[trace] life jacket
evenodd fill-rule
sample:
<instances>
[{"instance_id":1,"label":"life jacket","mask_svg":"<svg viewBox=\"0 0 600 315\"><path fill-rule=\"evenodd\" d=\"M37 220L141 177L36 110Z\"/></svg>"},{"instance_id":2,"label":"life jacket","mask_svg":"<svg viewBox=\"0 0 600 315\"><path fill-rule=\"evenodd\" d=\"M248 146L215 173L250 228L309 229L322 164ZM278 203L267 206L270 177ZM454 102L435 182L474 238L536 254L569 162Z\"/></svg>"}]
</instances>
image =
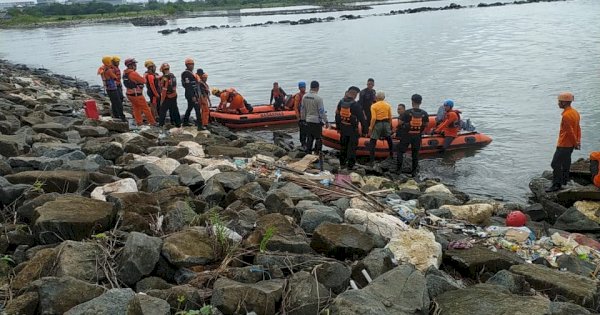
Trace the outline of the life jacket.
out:
<instances>
[{"instance_id":1,"label":"life jacket","mask_svg":"<svg viewBox=\"0 0 600 315\"><path fill-rule=\"evenodd\" d=\"M117 78L116 80L116 84L117 86L121 86L121 70L116 66L111 66L113 71L115 74Z\"/></svg>"},{"instance_id":2,"label":"life jacket","mask_svg":"<svg viewBox=\"0 0 600 315\"><path fill-rule=\"evenodd\" d=\"M161 79L163 83L163 87L166 87L166 95L169 99L170 98L177 96L176 89L177 82L176 81L176 77L171 73L167 74L169 75L163 75Z\"/></svg>"},{"instance_id":3,"label":"life jacket","mask_svg":"<svg viewBox=\"0 0 600 315\"><path fill-rule=\"evenodd\" d=\"M411 119L410 120L408 124L409 130L409 134L416 135L421 133L423 129L423 120L424 112L422 111L416 111L412 110L407 112Z\"/></svg>"},{"instance_id":4,"label":"life jacket","mask_svg":"<svg viewBox=\"0 0 600 315\"><path fill-rule=\"evenodd\" d=\"M599 167L600 161L600 151L596 151L598 152L592 152L590 155L590 169L591 173L592 181L595 186L600 188L600 165Z\"/></svg>"},{"instance_id":5,"label":"life jacket","mask_svg":"<svg viewBox=\"0 0 600 315\"><path fill-rule=\"evenodd\" d=\"M101 76L103 83L104 87L108 90L116 90L117 88L117 81L113 78L109 78L107 75L107 71L111 69L113 67L108 66L104 66L101 72ZM98 71L100 72L100 68Z\"/></svg>"},{"instance_id":6,"label":"life jacket","mask_svg":"<svg viewBox=\"0 0 600 315\"><path fill-rule=\"evenodd\" d=\"M156 73L145 72L144 75L146 82L147 93L149 97L160 97L161 90L160 79L160 75ZM152 87L156 90L157 94L156 96L154 93Z\"/></svg>"},{"instance_id":7,"label":"life jacket","mask_svg":"<svg viewBox=\"0 0 600 315\"><path fill-rule=\"evenodd\" d=\"M276 99L280 98L283 95L280 92L280 88L276 88L278 89L274 89L272 90L273 96L273 98Z\"/></svg>"},{"instance_id":8,"label":"life jacket","mask_svg":"<svg viewBox=\"0 0 600 315\"><path fill-rule=\"evenodd\" d=\"M200 96L204 97L208 97L210 93L210 89L207 83L201 80L198 81Z\"/></svg>"},{"instance_id":9,"label":"life jacket","mask_svg":"<svg viewBox=\"0 0 600 315\"><path fill-rule=\"evenodd\" d=\"M130 95L137 96L142 95L143 91L144 84L139 84L133 81L129 78L130 73L134 72L134 70L130 69L128 69L124 72L123 77L123 83L127 89L127 94Z\"/></svg>"},{"instance_id":10,"label":"life jacket","mask_svg":"<svg viewBox=\"0 0 600 315\"><path fill-rule=\"evenodd\" d=\"M461 125L461 115L460 117L461 112L457 110L450 110L455 113L456 113L457 117L457 120L449 127L454 128L458 128L460 131Z\"/></svg>"},{"instance_id":11,"label":"life jacket","mask_svg":"<svg viewBox=\"0 0 600 315\"><path fill-rule=\"evenodd\" d=\"M353 101L349 102L344 99L340 101L339 106L339 113L340 121L343 126L355 127L356 126L358 121L356 116L352 114L351 107L352 106L354 102Z\"/></svg>"}]
</instances>

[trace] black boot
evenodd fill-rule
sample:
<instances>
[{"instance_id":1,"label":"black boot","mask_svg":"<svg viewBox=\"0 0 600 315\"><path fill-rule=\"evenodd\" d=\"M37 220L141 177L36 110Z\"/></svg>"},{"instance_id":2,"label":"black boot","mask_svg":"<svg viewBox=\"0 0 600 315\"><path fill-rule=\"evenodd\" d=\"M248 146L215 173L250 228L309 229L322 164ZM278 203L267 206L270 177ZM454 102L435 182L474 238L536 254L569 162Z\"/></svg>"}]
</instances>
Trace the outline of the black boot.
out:
<instances>
[{"instance_id":1,"label":"black boot","mask_svg":"<svg viewBox=\"0 0 600 315\"><path fill-rule=\"evenodd\" d=\"M545 189L545 192L554 192L558 191L562 189L562 185L558 184L554 184L550 187Z\"/></svg>"}]
</instances>

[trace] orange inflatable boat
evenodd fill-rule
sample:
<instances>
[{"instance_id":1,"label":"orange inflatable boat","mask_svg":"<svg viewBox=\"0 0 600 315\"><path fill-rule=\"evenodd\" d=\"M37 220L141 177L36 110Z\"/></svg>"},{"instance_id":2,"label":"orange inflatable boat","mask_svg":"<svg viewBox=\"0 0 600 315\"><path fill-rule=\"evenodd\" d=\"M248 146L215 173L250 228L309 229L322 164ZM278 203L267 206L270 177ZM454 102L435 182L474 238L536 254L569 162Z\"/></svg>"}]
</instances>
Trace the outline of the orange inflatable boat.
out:
<instances>
[{"instance_id":1,"label":"orange inflatable boat","mask_svg":"<svg viewBox=\"0 0 600 315\"><path fill-rule=\"evenodd\" d=\"M453 141L447 151L458 150L482 147L487 145L492 142L492 138L484 134L477 132L462 132ZM436 153L442 149L444 137L440 135L428 135L435 123L435 117L430 115L430 121L424 135L423 134L420 152L421 154ZM340 139L340 135L334 127L323 129L322 136L323 145L337 150L341 150ZM370 138L365 137L361 137L358 142L356 156L370 156L369 146ZM384 140L378 140L376 144L375 156L379 158L384 158L389 156L388 143ZM397 125L397 119L393 119L393 128L395 129ZM394 145L398 145L399 139L394 138Z\"/></svg>"},{"instance_id":2,"label":"orange inflatable boat","mask_svg":"<svg viewBox=\"0 0 600 315\"><path fill-rule=\"evenodd\" d=\"M294 110L276 111L272 105L258 105L253 107L253 112L248 114L242 114L216 111L216 109L211 109L210 113L210 117L220 123L230 128L235 129L262 127L273 125L293 124L298 122L298 119Z\"/></svg>"}]
</instances>

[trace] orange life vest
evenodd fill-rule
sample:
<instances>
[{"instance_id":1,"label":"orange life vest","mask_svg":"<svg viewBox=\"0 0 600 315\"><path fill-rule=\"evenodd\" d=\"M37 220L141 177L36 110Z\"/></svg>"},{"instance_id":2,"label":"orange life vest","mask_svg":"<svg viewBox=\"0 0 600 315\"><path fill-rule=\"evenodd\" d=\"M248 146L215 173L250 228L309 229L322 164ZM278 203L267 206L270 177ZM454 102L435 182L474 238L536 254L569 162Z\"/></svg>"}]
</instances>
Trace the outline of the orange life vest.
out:
<instances>
[{"instance_id":1,"label":"orange life vest","mask_svg":"<svg viewBox=\"0 0 600 315\"><path fill-rule=\"evenodd\" d=\"M135 70L127 68L124 72L123 76L123 80L124 84L127 89L127 95L136 96L144 95L143 94L143 89L145 84L143 83L136 82L134 78L131 77L134 76L138 76L140 75L135 72Z\"/></svg>"},{"instance_id":2,"label":"orange life vest","mask_svg":"<svg viewBox=\"0 0 600 315\"><path fill-rule=\"evenodd\" d=\"M424 116L422 111L418 112L411 111L409 125L409 134L419 134L422 132L423 126L423 116Z\"/></svg>"},{"instance_id":3,"label":"orange life vest","mask_svg":"<svg viewBox=\"0 0 600 315\"><path fill-rule=\"evenodd\" d=\"M598 152L592 152L590 155L590 167L592 179L593 183L595 186L600 188L600 165L599 167L600 161L600 151L596 151Z\"/></svg>"}]
</instances>

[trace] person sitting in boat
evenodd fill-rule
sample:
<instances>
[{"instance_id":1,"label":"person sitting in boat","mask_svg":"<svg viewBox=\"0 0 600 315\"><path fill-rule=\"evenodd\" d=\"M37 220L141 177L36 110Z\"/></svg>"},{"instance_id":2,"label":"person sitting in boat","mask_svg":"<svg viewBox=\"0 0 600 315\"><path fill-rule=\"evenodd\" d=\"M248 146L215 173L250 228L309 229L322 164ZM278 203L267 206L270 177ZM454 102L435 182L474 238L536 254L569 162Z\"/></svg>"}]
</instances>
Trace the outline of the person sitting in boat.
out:
<instances>
[{"instance_id":1,"label":"person sitting in boat","mask_svg":"<svg viewBox=\"0 0 600 315\"><path fill-rule=\"evenodd\" d=\"M212 95L219 97L221 101L216 111L244 114L253 113L253 107L246 101L242 95L233 88L230 88L222 91L216 88L212 89Z\"/></svg>"},{"instance_id":2,"label":"person sitting in boat","mask_svg":"<svg viewBox=\"0 0 600 315\"><path fill-rule=\"evenodd\" d=\"M283 110L284 108L286 93L279 85L278 82L274 82L273 87L271 91L270 101L269 104L273 105L275 110ZM275 101L273 104L273 100Z\"/></svg>"},{"instance_id":3,"label":"person sitting in boat","mask_svg":"<svg viewBox=\"0 0 600 315\"><path fill-rule=\"evenodd\" d=\"M440 153L442 153L449 147L453 140L457 137L461 127L460 111L453 109L455 103L449 99L444 101L443 106L444 106L445 114L444 120L435 128L432 130L432 134L441 134L444 138L444 142L443 147Z\"/></svg>"}]
</instances>

